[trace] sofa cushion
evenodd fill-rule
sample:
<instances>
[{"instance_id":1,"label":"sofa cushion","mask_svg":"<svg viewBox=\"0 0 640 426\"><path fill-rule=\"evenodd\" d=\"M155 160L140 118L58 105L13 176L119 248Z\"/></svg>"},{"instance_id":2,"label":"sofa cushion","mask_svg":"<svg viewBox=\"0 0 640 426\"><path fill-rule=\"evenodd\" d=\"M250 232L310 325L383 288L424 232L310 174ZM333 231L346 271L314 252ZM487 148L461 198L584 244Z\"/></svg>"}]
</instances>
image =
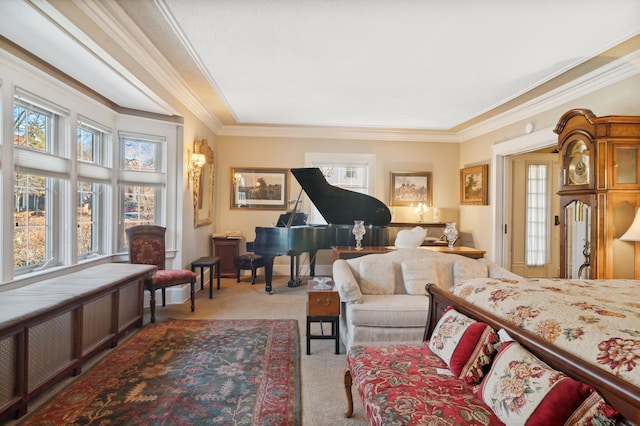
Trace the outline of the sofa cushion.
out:
<instances>
[{"instance_id":1,"label":"sofa cushion","mask_svg":"<svg viewBox=\"0 0 640 426\"><path fill-rule=\"evenodd\" d=\"M342 302L351 303L359 303L362 296L361 290L352 273L349 264L343 259L339 259L334 262L332 269L333 269L333 278L341 300Z\"/></svg>"},{"instance_id":2,"label":"sofa cushion","mask_svg":"<svg viewBox=\"0 0 640 426\"><path fill-rule=\"evenodd\" d=\"M402 261L401 265L403 281L407 294L420 295L426 295L425 284L430 283L439 284L448 282L447 271L448 267L436 259L415 259Z\"/></svg>"},{"instance_id":3,"label":"sofa cushion","mask_svg":"<svg viewBox=\"0 0 640 426\"><path fill-rule=\"evenodd\" d=\"M574 380L551 368L521 346L518 342L512 341L503 344L495 358L491 368L478 388L477 396L487 403L501 420L508 424L563 424L576 413L581 415L586 401L591 404L590 396L596 391L589 386Z\"/></svg>"},{"instance_id":4,"label":"sofa cushion","mask_svg":"<svg viewBox=\"0 0 640 426\"><path fill-rule=\"evenodd\" d=\"M362 294L379 295L387 295L394 294L395 290L395 269L393 263L389 260L378 259L380 260L372 260L362 261L359 266L360 283L360 290Z\"/></svg>"},{"instance_id":5,"label":"sofa cushion","mask_svg":"<svg viewBox=\"0 0 640 426\"><path fill-rule=\"evenodd\" d=\"M508 280L519 281L524 278L510 271L495 263L488 259L482 258L477 260L487 265L488 273L488 278L506 279Z\"/></svg>"},{"instance_id":6,"label":"sofa cushion","mask_svg":"<svg viewBox=\"0 0 640 426\"><path fill-rule=\"evenodd\" d=\"M430 349L444 360L455 375L471 384L479 383L483 375L483 367L490 363L492 356L495 352L494 344L498 342L498 335L489 325L474 320L450 308L440 318L433 331L429 344Z\"/></svg>"},{"instance_id":7,"label":"sofa cushion","mask_svg":"<svg viewBox=\"0 0 640 426\"><path fill-rule=\"evenodd\" d=\"M350 304L346 306L346 316L349 322L355 326L376 327L424 327L426 323L428 310L429 298L425 296L407 295L394 295L391 297L387 295L363 295L360 304Z\"/></svg>"},{"instance_id":8,"label":"sofa cushion","mask_svg":"<svg viewBox=\"0 0 640 426\"><path fill-rule=\"evenodd\" d=\"M464 257L460 257L454 264L453 271L454 269L454 285L468 279L477 278L488 278L488 270L487 265L476 260Z\"/></svg>"}]
</instances>

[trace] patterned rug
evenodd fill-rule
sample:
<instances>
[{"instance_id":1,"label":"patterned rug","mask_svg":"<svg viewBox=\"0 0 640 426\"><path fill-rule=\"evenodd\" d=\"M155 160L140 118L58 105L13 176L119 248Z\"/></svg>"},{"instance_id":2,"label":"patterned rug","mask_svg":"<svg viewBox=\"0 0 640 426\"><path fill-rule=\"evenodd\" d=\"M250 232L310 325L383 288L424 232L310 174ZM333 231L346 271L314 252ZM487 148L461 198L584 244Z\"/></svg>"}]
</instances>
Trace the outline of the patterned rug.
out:
<instances>
[{"instance_id":1,"label":"patterned rug","mask_svg":"<svg viewBox=\"0 0 640 426\"><path fill-rule=\"evenodd\" d=\"M163 323L149 324L103 359L24 421L22 425L117 425L121 424L168 425L208 424L225 425L295 425L301 424L300 401L300 369L298 325L296 320L170 320Z\"/></svg>"}]
</instances>

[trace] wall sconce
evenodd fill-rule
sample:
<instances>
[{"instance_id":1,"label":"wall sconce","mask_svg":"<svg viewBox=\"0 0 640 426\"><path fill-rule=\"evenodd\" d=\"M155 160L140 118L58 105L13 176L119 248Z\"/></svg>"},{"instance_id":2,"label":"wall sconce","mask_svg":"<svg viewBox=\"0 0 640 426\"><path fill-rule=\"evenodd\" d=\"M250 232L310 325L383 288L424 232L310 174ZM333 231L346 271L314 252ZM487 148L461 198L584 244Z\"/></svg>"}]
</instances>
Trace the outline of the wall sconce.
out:
<instances>
[{"instance_id":1,"label":"wall sconce","mask_svg":"<svg viewBox=\"0 0 640 426\"><path fill-rule=\"evenodd\" d=\"M204 154L198 153L191 154L189 172L191 180L194 185L194 187L199 180L202 168L206 163L206 158Z\"/></svg>"}]
</instances>

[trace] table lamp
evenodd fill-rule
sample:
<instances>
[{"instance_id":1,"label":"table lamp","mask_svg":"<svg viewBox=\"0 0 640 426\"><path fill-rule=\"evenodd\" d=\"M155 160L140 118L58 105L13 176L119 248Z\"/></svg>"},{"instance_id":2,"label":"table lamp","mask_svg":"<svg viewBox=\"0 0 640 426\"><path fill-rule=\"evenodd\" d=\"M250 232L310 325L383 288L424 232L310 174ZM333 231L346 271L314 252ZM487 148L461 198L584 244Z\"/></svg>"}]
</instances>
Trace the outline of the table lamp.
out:
<instances>
[{"instance_id":1,"label":"table lamp","mask_svg":"<svg viewBox=\"0 0 640 426\"><path fill-rule=\"evenodd\" d=\"M636 213L636 215L632 224L627 230L619 239L623 241L629 241L640 242L640 208ZM640 256L638 256L636 250L634 269L634 279L640 279Z\"/></svg>"},{"instance_id":2,"label":"table lamp","mask_svg":"<svg viewBox=\"0 0 640 426\"><path fill-rule=\"evenodd\" d=\"M636 214L636 215L632 224L627 230L619 239L623 241L640 241L640 208Z\"/></svg>"}]
</instances>

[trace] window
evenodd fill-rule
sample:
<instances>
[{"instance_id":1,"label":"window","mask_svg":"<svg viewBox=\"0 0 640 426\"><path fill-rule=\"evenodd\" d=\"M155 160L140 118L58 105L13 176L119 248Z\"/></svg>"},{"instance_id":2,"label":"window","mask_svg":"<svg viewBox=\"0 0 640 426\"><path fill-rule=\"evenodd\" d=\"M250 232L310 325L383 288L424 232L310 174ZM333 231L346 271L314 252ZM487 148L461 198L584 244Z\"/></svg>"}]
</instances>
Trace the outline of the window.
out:
<instances>
[{"instance_id":1,"label":"window","mask_svg":"<svg viewBox=\"0 0 640 426\"><path fill-rule=\"evenodd\" d=\"M22 273L52 265L58 264L60 260L54 250L57 229L54 225L59 218L59 203L56 198L60 193L64 180L68 175L68 160L54 155L60 148L58 132L61 117L50 111L16 97L13 109L14 176L13 249L13 267L15 273Z\"/></svg>"},{"instance_id":2,"label":"window","mask_svg":"<svg viewBox=\"0 0 640 426\"><path fill-rule=\"evenodd\" d=\"M123 248L125 238L124 229L135 225L161 223L160 213L161 209L166 177L162 170L162 154L164 147L164 139L149 135L138 135L121 133L120 142L122 152L120 178L120 196L123 228L120 235Z\"/></svg>"},{"instance_id":3,"label":"window","mask_svg":"<svg viewBox=\"0 0 640 426\"><path fill-rule=\"evenodd\" d=\"M542 164L530 164L527 169L528 176L527 183L527 202L526 219L527 223L526 254L526 261L528 266L540 266L545 264L547 259L547 202L548 196L547 192L546 165Z\"/></svg>"}]
</instances>

